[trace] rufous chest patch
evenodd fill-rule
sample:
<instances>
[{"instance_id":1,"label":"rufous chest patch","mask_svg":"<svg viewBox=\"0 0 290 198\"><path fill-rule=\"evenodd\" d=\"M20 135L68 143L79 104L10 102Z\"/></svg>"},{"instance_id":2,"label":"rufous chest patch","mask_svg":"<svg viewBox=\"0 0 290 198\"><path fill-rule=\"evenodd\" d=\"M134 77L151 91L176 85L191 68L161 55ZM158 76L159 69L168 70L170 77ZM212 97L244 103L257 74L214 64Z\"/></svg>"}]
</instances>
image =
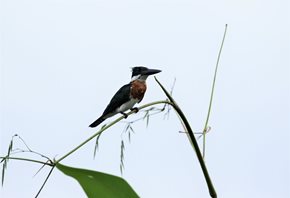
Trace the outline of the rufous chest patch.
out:
<instances>
[{"instance_id":1,"label":"rufous chest patch","mask_svg":"<svg viewBox=\"0 0 290 198\"><path fill-rule=\"evenodd\" d=\"M146 91L147 87L146 88L146 83L138 80L134 80L133 82L132 80L130 94L134 99L137 99L142 100Z\"/></svg>"}]
</instances>

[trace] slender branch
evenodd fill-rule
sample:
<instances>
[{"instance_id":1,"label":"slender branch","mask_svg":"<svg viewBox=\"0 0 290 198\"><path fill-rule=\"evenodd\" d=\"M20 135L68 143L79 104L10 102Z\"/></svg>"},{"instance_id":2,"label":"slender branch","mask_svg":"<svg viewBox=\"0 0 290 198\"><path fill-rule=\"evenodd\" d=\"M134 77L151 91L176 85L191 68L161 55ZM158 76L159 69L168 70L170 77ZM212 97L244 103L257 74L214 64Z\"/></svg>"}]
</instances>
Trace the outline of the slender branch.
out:
<instances>
[{"instance_id":1,"label":"slender branch","mask_svg":"<svg viewBox=\"0 0 290 198\"><path fill-rule=\"evenodd\" d=\"M13 149L10 154L10 156L13 155L21 153L31 153L37 155L46 159L49 161L51 161L50 158L40 153L36 152L32 150L24 150L17 148L15 149Z\"/></svg>"},{"instance_id":2,"label":"slender branch","mask_svg":"<svg viewBox=\"0 0 290 198\"><path fill-rule=\"evenodd\" d=\"M205 137L207 130L209 120L211 111L213 98L214 94L215 85L217 74L219 63L225 39L227 30L227 25L226 23L223 38L221 44L218 55L215 69L214 76L212 84L212 86L210 100L208 110L207 116L204 127L203 132L203 159L205 156L205 145L206 141Z\"/></svg>"},{"instance_id":3,"label":"slender branch","mask_svg":"<svg viewBox=\"0 0 290 198\"><path fill-rule=\"evenodd\" d=\"M120 116L120 117L116 119L112 122L108 124L104 127L103 127L97 132L80 144L63 156L59 158L60 159L54 161L55 164L59 163L61 161L70 155L83 146L88 142L90 141L100 134L104 131L106 130L120 121L124 118L124 116ZM144 105L139 107L139 110L146 108L150 106L151 106L159 104L171 104L171 102L164 100L162 101L158 101L150 103ZM134 113L135 113L135 111L131 111L127 113L128 116Z\"/></svg>"},{"instance_id":4,"label":"slender branch","mask_svg":"<svg viewBox=\"0 0 290 198\"><path fill-rule=\"evenodd\" d=\"M36 195L35 198L37 198L45 185L49 178L52 173L52 172L54 169L55 168L55 164L54 164L51 169L46 178L44 182Z\"/></svg>"},{"instance_id":5,"label":"slender branch","mask_svg":"<svg viewBox=\"0 0 290 198\"><path fill-rule=\"evenodd\" d=\"M170 101L172 106L176 111L183 123L186 128L187 131L192 144L196 152L196 154L203 172L204 176L208 186L209 192L212 198L216 198L217 196L213 185L205 164L201 153L197 142L195 138L194 134L189 123L186 118L184 114L175 101L167 91L157 79L155 76L155 79L168 98Z\"/></svg>"},{"instance_id":6,"label":"slender branch","mask_svg":"<svg viewBox=\"0 0 290 198\"><path fill-rule=\"evenodd\" d=\"M11 157L0 157L0 159L18 160L32 162L41 164L50 166L54 166L55 165L50 162L48 162L50 163L41 161L25 158Z\"/></svg>"}]
</instances>

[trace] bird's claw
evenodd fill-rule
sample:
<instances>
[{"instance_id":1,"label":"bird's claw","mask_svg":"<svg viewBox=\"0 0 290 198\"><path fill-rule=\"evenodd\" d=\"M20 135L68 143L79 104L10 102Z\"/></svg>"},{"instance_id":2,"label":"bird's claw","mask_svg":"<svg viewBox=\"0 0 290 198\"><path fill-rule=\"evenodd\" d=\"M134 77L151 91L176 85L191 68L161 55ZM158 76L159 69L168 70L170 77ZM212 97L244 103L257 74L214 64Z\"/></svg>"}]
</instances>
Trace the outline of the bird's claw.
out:
<instances>
[{"instance_id":1,"label":"bird's claw","mask_svg":"<svg viewBox=\"0 0 290 198\"><path fill-rule=\"evenodd\" d=\"M126 113L122 112L120 112L124 117L126 120L128 116Z\"/></svg>"},{"instance_id":2,"label":"bird's claw","mask_svg":"<svg viewBox=\"0 0 290 198\"><path fill-rule=\"evenodd\" d=\"M135 112L136 113L140 110L136 107L132 108L130 110Z\"/></svg>"}]
</instances>

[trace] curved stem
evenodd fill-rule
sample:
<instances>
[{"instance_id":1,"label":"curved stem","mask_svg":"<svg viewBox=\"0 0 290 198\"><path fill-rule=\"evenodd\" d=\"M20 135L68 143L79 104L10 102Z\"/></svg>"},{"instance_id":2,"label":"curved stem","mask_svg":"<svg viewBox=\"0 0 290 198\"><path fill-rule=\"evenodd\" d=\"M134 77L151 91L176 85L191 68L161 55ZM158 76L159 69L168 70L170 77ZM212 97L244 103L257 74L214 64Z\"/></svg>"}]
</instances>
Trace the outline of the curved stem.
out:
<instances>
[{"instance_id":1,"label":"curved stem","mask_svg":"<svg viewBox=\"0 0 290 198\"><path fill-rule=\"evenodd\" d=\"M215 87L217 74L219 63L225 39L227 30L227 25L226 23L223 38L221 44L218 55L215 69L211 92L209 105L208 110L208 111L204 127L203 132L203 158L205 158L205 146L206 140L205 138L207 130L209 120L211 111L213 98L214 94Z\"/></svg>"},{"instance_id":2,"label":"curved stem","mask_svg":"<svg viewBox=\"0 0 290 198\"><path fill-rule=\"evenodd\" d=\"M81 147L83 146L90 141L103 132L107 129L114 125L118 122L122 120L124 117L125 116L121 116L115 120L107 125L106 125L100 129L100 130L84 141L79 145L57 160L54 161L55 164L59 163L61 161L73 153ZM139 107L139 110L143 109L147 107L159 104L171 104L172 106L171 102L170 102L166 100L161 100L163 101L158 101L149 103ZM128 116L136 112L132 111L129 111L131 112L127 113Z\"/></svg>"},{"instance_id":3,"label":"curved stem","mask_svg":"<svg viewBox=\"0 0 290 198\"><path fill-rule=\"evenodd\" d=\"M31 159L25 158L11 157L0 157L0 159L19 160L31 162L37 163L50 166L54 166L54 164L41 161Z\"/></svg>"},{"instance_id":4,"label":"curved stem","mask_svg":"<svg viewBox=\"0 0 290 198\"><path fill-rule=\"evenodd\" d=\"M37 198L44 187L47 182L49 178L52 173L53 169L54 171L55 165L56 164L54 164L51 169L46 178L44 182L39 190L36 195L35 198Z\"/></svg>"},{"instance_id":5,"label":"curved stem","mask_svg":"<svg viewBox=\"0 0 290 198\"><path fill-rule=\"evenodd\" d=\"M217 196L215 190L208 172L204 161L197 142L195 138L194 134L189 123L186 118L184 114L177 104L171 96L163 86L157 79L155 76L155 79L168 98L170 101L172 106L175 110L179 116L182 121L184 125L187 130L189 137L194 148L201 167L206 181L208 186L209 192L212 198L216 198Z\"/></svg>"}]
</instances>

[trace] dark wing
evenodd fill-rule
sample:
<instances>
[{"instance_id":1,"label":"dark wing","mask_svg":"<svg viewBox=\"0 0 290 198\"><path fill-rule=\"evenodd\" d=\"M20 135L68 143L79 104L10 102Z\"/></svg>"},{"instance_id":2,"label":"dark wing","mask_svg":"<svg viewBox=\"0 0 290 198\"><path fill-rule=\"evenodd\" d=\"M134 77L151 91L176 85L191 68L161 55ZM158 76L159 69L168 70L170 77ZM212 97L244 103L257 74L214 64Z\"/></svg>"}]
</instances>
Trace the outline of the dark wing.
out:
<instances>
[{"instance_id":1,"label":"dark wing","mask_svg":"<svg viewBox=\"0 0 290 198\"><path fill-rule=\"evenodd\" d=\"M130 93L131 83L130 83L121 87L113 97L103 113L103 116L113 112L119 107L123 104L129 101L130 99Z\"/></svg>"}]
</instances>

